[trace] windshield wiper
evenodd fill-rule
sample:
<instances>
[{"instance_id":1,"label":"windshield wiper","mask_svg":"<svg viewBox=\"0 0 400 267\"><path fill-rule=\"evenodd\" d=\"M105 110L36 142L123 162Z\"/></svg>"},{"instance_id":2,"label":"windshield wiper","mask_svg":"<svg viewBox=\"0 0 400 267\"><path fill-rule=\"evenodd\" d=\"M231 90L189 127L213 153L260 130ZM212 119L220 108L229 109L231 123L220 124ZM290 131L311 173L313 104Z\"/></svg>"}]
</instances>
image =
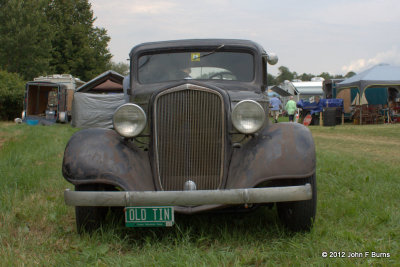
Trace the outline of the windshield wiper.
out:
<instances>
[{"instance_id":1,"label":"windshield wiper","mask_svg":"<svg viewBox=\"0 0 400 267\"><path fill-rule=\"evenodd\" d=\"M223 43L222 45L221 45L212 51L203 55L199 56L198 59L203 58L212 54L213 54L225 46Z\"/></svg>"},{"instance_id":2,"label":"windshield wiper","mask_svg":"<svg viewBox=\"0 0 400 267\"><path fill-rule=\"evenodd\" d=\"M148 55L146 59L145 58L145 62L142 63L138 68L139 70L147 64L149 63L152 57L152 55Z\"/></svg>"}]
</instances>

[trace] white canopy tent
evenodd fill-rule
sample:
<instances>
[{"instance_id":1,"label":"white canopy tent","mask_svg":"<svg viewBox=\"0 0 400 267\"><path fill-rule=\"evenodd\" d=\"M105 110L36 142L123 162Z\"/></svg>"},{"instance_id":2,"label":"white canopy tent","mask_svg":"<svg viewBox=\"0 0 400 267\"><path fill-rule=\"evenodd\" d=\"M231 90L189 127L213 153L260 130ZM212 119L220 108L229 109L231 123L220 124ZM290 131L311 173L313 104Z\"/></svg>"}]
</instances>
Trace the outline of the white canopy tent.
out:
<instances>
[{"instance_id":1,"label":"white canopy tent","mask_svg":"<svg viewBox=\"0 0 400 267\"><path fill-rule=\"evenodd\" d=\"M392 66L388 64L379 64L360 73L337 84L337 92L339 95L339 92L346 89L350 89L354 88L358 90L358 93L355 100L353 101L355 105L361 104L361 105L369 103L367 101L365 92L370 88L384 87L387 88L391 87L397 89L397 91L400 91L400 66ZM362 122L362 110L360 113L360 125Z\"/></svg>"},{"instance_id":2,"label":"white canopy tent","mask_svg":"<svg viewBox=\"0 0 400 267\"><path fill-rule=\"evenodd\" d=\"M360 98L364 94L365 90L371 87L375 87L379 86L386 87L396 87L398 90L400 87L400 66L393 66L386 64L379 64L375 66L358 74L339 83L337 91L338 92L344 89L351 88L357 88L360 94Z\"/></svg>"}]
</instances>

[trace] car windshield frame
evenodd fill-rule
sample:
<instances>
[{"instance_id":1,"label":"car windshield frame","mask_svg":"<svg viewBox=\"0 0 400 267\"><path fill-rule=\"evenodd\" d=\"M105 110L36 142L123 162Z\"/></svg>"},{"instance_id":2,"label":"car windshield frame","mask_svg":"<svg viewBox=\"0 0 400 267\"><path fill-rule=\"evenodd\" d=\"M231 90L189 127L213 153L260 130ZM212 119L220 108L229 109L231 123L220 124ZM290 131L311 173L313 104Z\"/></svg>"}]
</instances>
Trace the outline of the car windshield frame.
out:
<instances>
[{"instance_id":1,"label":"car windshield frame","mask_svg":"<svg viewBox=\"0 0 400 267\"><path fill-rule=\"evenodd\" d=\"M185 79L189 79L215 81L222 81L253 82L255 78L255 57L253 51L243 50L227 50L221 51L213 50L192 49L181 51L159 51L150 53L144 53L138 56L137 63L137 81L141 84L149 84L175 81Z\"/></svg>"}]
</instances>

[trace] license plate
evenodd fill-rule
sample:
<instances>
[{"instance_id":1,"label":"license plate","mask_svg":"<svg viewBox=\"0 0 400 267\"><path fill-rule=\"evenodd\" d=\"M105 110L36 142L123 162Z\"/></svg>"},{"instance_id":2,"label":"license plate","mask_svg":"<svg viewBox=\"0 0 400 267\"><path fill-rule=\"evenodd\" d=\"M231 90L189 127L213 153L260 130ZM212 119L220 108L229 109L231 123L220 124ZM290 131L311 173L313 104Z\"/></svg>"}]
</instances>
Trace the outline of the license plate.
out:
<instances>
[{"instance_id":1,"label":"license plate","mask_svg":"<svg viewBox=\"0 0 400 267\"><path fill-rule=\"evenodd\" d=\"M126 227L171 227L174 223L174 211L172 206L160 206L156 207L152 206L153 207L125 207L125 223Z\"/></svg>"}]
</instances>

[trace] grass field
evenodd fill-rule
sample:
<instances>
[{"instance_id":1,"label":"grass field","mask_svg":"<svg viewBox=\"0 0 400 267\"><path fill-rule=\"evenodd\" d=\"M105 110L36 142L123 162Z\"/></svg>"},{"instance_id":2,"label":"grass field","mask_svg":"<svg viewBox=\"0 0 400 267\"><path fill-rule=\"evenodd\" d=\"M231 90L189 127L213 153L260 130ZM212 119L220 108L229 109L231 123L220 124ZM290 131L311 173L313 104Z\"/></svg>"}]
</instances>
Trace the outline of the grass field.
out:
<instances>
[{"instance_id":1,"label":"grass field","mask_svg":"<svg viewBox=\"0 0 400 267\"><path fill-rule=\"evenodd\" d=\"M177 216L175 227L167 229L129 229L113 224L91 235L78 235L76 231L74 209L65 205L63 201L63 189L73 187L63 179L61 172L63 151L69 138L76 130L67 125L39 126L16 125L0 121L0 266L111 266L221 266L360 265L400 265L400 125L314 127L310 127L316 143L317 154L318 207L315 225L311 232L294 234L285 230L278 222L275 209L260 209L249 214L221 214L186 216ZM328 253L326 258L321 256L324 251Z\"/></svg>"}]
</instances>

